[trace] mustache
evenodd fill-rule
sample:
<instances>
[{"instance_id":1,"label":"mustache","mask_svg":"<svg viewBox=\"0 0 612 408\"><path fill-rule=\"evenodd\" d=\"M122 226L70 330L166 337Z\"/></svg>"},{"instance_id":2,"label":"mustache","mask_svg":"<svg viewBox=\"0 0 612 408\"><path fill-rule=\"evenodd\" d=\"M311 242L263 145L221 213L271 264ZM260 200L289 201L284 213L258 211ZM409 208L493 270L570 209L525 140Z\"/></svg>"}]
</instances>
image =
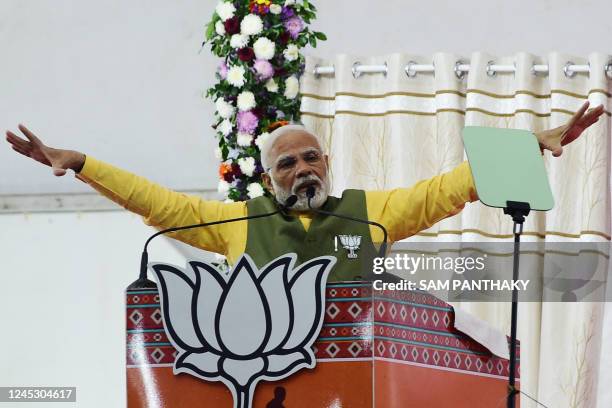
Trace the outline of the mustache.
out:
<instances>
[{"instance_id":1,"label":"mustache","mask_svg":"<svg viewBox=\"0 0 612 408\"><path fill-rule=\"evenodd\" d=\"M318 176L314 175L308 175L296 181L291 189L292 194L297 194L298 190L312 185L316 188L321 186L322 188L323 182Z\"/></svg>"}]
</instances>

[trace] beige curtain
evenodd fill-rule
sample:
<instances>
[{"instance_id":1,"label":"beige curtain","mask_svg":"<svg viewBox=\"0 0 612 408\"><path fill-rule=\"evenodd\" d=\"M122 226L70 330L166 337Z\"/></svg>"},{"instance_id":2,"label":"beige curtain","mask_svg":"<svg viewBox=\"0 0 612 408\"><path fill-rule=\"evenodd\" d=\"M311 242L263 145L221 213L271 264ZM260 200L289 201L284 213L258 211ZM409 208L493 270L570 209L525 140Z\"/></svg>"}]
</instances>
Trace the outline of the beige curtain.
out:
<instances>
[{"instance_id":1,"label":"beige curtain","mask_svg":"<svg viewBox=\"0 0 612 408\"><path fill-rule=\"evenodd\" d=\"M466 125L527 129L537 131L563 125L588 97L592 107L604 103L606 111L602 118L557 158L546 155L545 160L556 203L554 210L544 213L531 213L525 226L525 240L548 242L557 241L610 241L610 191L611 125L610 112L611 82L603 71L611 56L594 53L585 58L557 53L541 56L524 53L502 57L481 53L465 56L439 53L432 56L397 54L369 57L343 55L328 60L309 58L302 81L302 120L307 127L323 137L330 157L333 191L336 195L346 188L383 189L405 186L449 170L464 160L461 130ZM519 308L521 351L521 385L523 390L550 407L612 407L608 381L612 378L612 341L601 334L612 332L603 322L612 322L612 308L604 303L521 303ZM420 240L450 240L459 241L512 240L512 221L500 211L474 202L459 214L443 221L415 237ZM509 334L510 305L506 303L479 303L459 305ZM354 77L351 69L356 61L366 65L388 64L388 74L372 73ZM434 65L434 72L409 77L403 68L411 62ZM495 65L515 65L515 73L487 74L487 66L492 60ZM564 67L568 63L590 66L590 73L565 74ZM470 64L470 71L462 79L456 76L455 67L458 60ZM314 76L314 66L334 66L336 74ZM532 73L533 64L549 65L549 74ZM522 407L536 407L535 403L522 396Z\"/></svg>"}]
</instances>

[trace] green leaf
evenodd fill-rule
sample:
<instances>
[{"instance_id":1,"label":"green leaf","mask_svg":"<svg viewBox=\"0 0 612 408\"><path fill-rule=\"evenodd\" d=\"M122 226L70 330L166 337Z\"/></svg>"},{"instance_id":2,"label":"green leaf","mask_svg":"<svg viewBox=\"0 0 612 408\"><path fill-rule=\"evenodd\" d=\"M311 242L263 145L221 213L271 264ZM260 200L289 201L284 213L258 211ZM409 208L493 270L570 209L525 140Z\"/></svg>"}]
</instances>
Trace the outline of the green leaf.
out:
<instances>
[{"instance_id":1,"label":"green leaf","mask_svg":"<svg viewBox=\"0 0 612 408\"><path fill-rule=\"evenodd\" d=\"M212 20L211 22L209 22L206 28L206 40L208 41L212 39L215 33L215 24Z\"/></svg>"},{"instance_id":2,"label":"green leaf","mask_svg":"<svg viewBox=\"0 0 612 408\"><path fill-rule=\"evenodd\" d=\"M315 37L310 37L309 40L310 45L314 48L315 47L317 46L317 41Z\"/></svg>"},{"instance_id":3,"label":"green leaf","mask_svg":"<svg viewBox=\"0 0 612 408\"><path fill-rule=\"evenodd\" d=\"M302 47L306 46L308 42L308 39L306 37L302 36L299 37L297 41L299 46Z\"/></svg>"},{"instance_id":4,"label":"green leaf","mask_svg":"<svg viewBox=\"0 0 612 408\"><path fill-rule=\"evenodd\" d=\"M327 36L322 32L314 32L315 37L320 40L324 41L327 40Z\"/></svg>"}]
</instances>

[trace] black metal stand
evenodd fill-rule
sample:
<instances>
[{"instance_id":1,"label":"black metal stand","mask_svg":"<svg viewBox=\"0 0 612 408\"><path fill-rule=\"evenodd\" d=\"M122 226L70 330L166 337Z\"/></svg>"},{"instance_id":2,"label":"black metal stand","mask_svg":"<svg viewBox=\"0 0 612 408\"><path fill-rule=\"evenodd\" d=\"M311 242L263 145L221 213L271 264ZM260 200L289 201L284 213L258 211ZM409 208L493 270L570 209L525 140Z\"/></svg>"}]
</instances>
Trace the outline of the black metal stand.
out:
<instances>
[{"instance_id":1,"label":"black metal stand","mask_svg":"<svg viewBox=\"0 0 612 408\"><path fill-rule=\"evenodd\" d=\"M518 306L518 292L514 286L512 294L511 331L510 347L509 378L507 404L507 408L515 408L516 402L516 395L520 393L520 390L516 388L515 384L517 328ZM507 206L504 210L504 213L510 215L514 222L514 246L513 269L513 281L518 280L519 276L520 234L522 234L525 217L530 213L530 204L524 202L506 201Z\"/></svg>"}]
</instances>

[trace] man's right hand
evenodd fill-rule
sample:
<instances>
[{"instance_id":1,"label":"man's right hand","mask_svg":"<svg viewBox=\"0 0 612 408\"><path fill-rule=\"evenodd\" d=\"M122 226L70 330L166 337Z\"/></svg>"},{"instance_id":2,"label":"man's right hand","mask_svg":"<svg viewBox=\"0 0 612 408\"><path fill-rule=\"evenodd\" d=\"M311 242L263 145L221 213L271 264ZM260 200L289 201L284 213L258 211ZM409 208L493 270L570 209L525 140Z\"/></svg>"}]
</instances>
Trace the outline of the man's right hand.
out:
<instances>
[{"instance_id":1,"label":"man's right hand","mask_svg":"<svg viewBox=\"0 0 612 408\"><path fill-rule=\"evenodd\" d=\"M66 174L66 169L71 169L76 172L80 171L85 161L85 155L75 151L51 148L43 144L41 140L37 137L28 129L24 125L20 124L19 129L25 136L28 140L25 140L10 131L6 131L6 139L11 145L12 149L23 155L53 168L54 175L59 176Z\"/></svg>"}]
</instances>

